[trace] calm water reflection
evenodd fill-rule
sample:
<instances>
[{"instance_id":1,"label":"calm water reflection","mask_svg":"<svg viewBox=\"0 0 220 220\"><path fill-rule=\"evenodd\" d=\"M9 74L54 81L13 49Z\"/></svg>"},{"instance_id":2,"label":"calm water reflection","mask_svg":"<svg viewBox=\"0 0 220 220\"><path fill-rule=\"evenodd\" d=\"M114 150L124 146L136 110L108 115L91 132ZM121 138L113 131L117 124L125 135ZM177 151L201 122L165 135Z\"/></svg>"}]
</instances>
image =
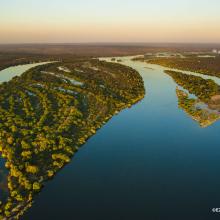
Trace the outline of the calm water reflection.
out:
<instances>
[{"instance_id":1,"label":"calm water reflection","mask_svg":"<svg viewBox=\"0 0 220 220\"><path fill-rule=\"evenodd\" d=\"M218 219L220 215L211 213L212 207L220 207L220 148L219 141L220 125L219 121L206 128L202 128L194 121L186 115L184 111L178 108L178 102L176 94L176 85L171 78L164 74L162 68L154 65L154 70L146 68L146 64L132 61L125 59L124 64L131 66L140 72L145 82L147 94L145 99L130 109L125 110L115 117L97 132L82 148L68 165L57 175L53 181L48 182L46 186L36 199L35 203L22 219L27 220L69 219L86 220L135 220L160 220L164 219L175 220L197 220Z\"/></svg>"}]
</instances>

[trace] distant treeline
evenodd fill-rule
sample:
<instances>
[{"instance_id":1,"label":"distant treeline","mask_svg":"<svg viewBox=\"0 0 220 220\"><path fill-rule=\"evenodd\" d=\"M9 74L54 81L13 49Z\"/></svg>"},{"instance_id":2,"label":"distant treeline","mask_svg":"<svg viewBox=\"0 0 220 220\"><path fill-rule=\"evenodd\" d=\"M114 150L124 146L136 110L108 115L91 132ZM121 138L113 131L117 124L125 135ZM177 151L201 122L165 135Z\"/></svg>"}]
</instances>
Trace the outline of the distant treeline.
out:
<instances>
[{"instance_id":1,"label":"distant treeline","mask_svg":"<svg viewBox=\"0 0 220 220\"><path fill-rule=\"evenodd\" d=\"M155 58L147 60L148 63L161 65L165 67L177 69L182 70L197 72L203 74L220 77L220 56L215 57L204 57L206 58L197 57L189 56L191 57L181 58L172 57L170 58Z\"/></svg>"}]
</instances>

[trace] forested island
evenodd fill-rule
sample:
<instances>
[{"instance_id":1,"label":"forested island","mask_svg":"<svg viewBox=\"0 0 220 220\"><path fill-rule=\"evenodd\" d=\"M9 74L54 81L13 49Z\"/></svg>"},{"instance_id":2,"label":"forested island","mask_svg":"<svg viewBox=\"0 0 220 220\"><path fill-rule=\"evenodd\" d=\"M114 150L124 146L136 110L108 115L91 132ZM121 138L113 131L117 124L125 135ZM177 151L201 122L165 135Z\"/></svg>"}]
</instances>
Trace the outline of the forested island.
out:
<instances>
[{"instance_id":1,"label":"forested island","mask_svg":"<svg viewBox=\"0 0 220 220\"><path fill-rule=\"evenodd\" d=\"M14 77L11 81L0 84L0 151L3 158L5 158L5 165L9 172L7 179L7 198L0 202L0 219L18 219L32 204L34 195L38 193L43 187L45 182L51 178L66 164L70 162L71 158L86 141L91 136L114 115L123 109L131 106L143 98L145 94L143 81L139 73L129 67L116 63L109 63L95 59L80 59L51 63L33 68L23 74L19 77Z\"/></svg>"},{"instance_id":2,"label":"forested island","mask_svg":"<svg viewBox=\"0 0 220 220\"><path fill-rule=\"evenodd\" d=\"M160 65L164 67L180 70L201 73L201 74L213 76L220 77L220 56L219 54L205 53L198 53L194 52L190 53L185 52L181 53L174 53L169 52L165 53L153 53L147 54L140 56L136 56L131 60L136 61L147 62L145 63Z\"/></svg>"},{"instance_id":3,"label":"forested island","mask_svg":"<svg viewBox=\"0 0 220 220\"><path fill-rule=\"evenodd\" d=\"M212 57L205 57L191 56L187 56L183 58L176 57L160 58L152 58L147 60L147 62L151 64L155 64L170 68L172 68L185 71L190 71L199 73L212 76L220 77L220 56Z\"/></svg>"},{"instance_id":4,"label":"forested island","mask_svg":"<svg viewBox=\"0 0 220 220\"><path fill-rule=\"evenodd\" d=\"M198 76L189 75L174 71L167 70L164 72L171 76L176 83L181 87L176 87L176 92L178 99L178 106L182 109L196 121L200 124L201 127L206 127L210 125L216 121L220 119L220 86L216 84L213 80L207 80L202 78ZM192 93L195 97L189 97Z\"/></svg>"}]
</instances>

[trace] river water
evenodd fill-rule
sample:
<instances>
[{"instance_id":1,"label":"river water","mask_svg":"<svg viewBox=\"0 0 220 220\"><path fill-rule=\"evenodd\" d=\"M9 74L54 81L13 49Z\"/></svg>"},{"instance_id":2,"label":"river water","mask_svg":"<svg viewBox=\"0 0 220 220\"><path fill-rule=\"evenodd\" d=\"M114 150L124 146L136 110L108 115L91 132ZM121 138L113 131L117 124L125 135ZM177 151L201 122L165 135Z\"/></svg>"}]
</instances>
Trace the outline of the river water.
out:
<instances>
[{"instance_id":1,"label":"river water","mask_svg":"<svg viewBox=\"0 0 220 220\"><path fill-rule=\"evenodd\" d=\"M219 142L220 126L220 120L205 128L201 128L198 123L192 120L185 112L178 108L176 93L176 85L170 77L164 73L162 67L156 66L152 69L145 63L131 61L127 58L123 58L123 64L130 66L139 71L144 80L146 88L146 96L141 102L115 116L94 135L79 151L65 168L59 172L53 180L48 182L43 190L36 198L32 208L28 211L22 219L27 220L61 220L90 220L192 220L200 220L219 219L219 214L212 212L212 208L220 207L220 146Z\"/></svg>"},{"instance_id":2,"label":"river water","mask_svg":"<svg viewBox=\"0 0 220 220\"><path fill-rule=\"evenodd\" d=\"M13 66L0 71L0 83L8 81L12 79L13 77L18 76L19 76L23 73L31 68L41 65L46 64L51 62L42 62L40 63L27 64L23 65Z\"/></svg>"}]
</instances>

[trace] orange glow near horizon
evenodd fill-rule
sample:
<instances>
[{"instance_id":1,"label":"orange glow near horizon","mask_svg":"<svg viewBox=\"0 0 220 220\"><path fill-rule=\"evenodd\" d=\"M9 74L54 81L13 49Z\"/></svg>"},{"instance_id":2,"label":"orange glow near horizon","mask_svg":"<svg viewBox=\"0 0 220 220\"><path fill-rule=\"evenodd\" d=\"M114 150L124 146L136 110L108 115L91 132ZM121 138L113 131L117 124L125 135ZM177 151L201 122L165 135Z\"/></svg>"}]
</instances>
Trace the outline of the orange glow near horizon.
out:
<instances>
[{"instance_id":1,"label":"orange glow near horizon","mask_svg":"<svg viewBox=\"0 0 220 220\"><path fill-rule=\"evenodd\" d=\"M205 8L207 0L197 0L193 3L187 0L182 1L178 4L171 0L167 0L168 5L163 4L165 8L159 8L159 5L147 4L151 1L136 0L145 5L136 5L128 0L128 6L119 3L114 5L109 3L112 8L101 8L100 6L90 5L87 8L79 3L74 3L68 0L61 1L55 0L50 10L44 8L38 12L32 5L27 5L33 0L15 0L16 4L26 3L21 11L18 12L15 6L11 5L12 10L15 13L8 14L7 9L10 5L6 5L4 10L0 8L1 15L0 24L0 43L58 43L93 42L203 42L207 43L209 42L220 43L220 16L216 12L217 5L210 4L209 10ZM193 6L196 2L202 6L194 11ZM94 0L94 4L101 4L101 0ZM67 3L72 5L73 11L68 7ZM161 3L163 0L155 0L155 2ZM152 11L146 10L151 7ZM74 12L76 5L78 9ZM59 13L59 6L62 9ZM39 2L43 1L39 0L37 4L40 5ZM211 0L217 4L216 0ZM105 0L103 2L110 2ZM114 8L116 5L118 8ZM144 7L146 7L145 13ZM94 13L91 13L93 9Z\"/></svg>"}]
</instances>

